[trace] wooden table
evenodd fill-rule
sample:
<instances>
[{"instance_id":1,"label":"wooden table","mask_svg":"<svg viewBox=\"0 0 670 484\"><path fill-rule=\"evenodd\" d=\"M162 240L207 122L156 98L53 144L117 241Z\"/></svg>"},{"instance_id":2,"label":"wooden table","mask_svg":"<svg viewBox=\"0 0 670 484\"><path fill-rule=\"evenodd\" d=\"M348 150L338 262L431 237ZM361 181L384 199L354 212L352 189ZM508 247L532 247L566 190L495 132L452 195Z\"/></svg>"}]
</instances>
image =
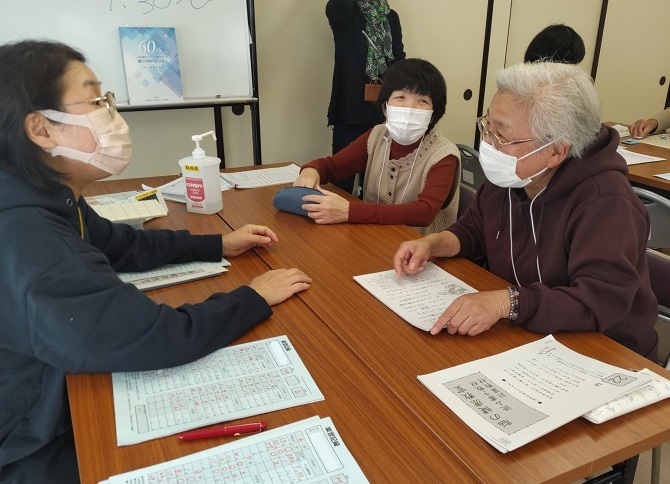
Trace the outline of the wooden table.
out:
<instances>
[{"instance_id":1,"label":"wooden table","mask_svg":"<svg viewBox=\"0 0 670 484\"><path fill-rule=\"evenodd\" d=\"M670 181L654 176L658 174L670 173L670 149L644 143L640 143L636 145L620 145L630 151L665 159L661 161L637 164L628 166L629 171L627 177L630 181L646 187L650 187L670 193ZM618 123L607 122L608 125L613 125ZM621 138L622 140L629 139L630 136ZM667 134L670 138L670 133Z\"/></svg>"},{"instance_id":2,"label":"wooden table","mask_svg":"<svg viewBox=\"0 0 670 484\"><path fill-rule=\"evenodd\" d=\"M670 400L608 423L597 425L578 419L542 438L508 454L501 454L477 435L418 382L417 376L498 353L543 337L501 321L489 331L475 337L449 335L445 332L432 336L406 323L352 280L355 275L391 269L391 260L400 242L420 235L404 226L356 225L318 225L304 217L277 211L272 205L272 197L278 187L224 192L224 208L220 215L234 229L249 221L269 225L277 232L281 245L259 254L271 268L297 266L316 280L312 288L299 296L384 382L483 482L571 482L633 456L670 439ZM649 361L599 333L556 334L558 340L575 350L611 364L628 368L651 366ZM440 259L436 263L479 290L505 288L507 283L468 261L460 259ZM670 375L659 367L658 372Z\"/></svg>"},{"instance_id":3,"label":"wooden table","mask_svg":"<svg viewBox=\"0 0 670 484\"><path fill-rule=\"evenodd\" d=\"M233 259L233 270L217 278L155 291L149 295L156 300L173 304L199 301L213 291L231 289L269 268L298 266L315 280L311 289L276 307L275 315L239 341L249 341L287 333L326 397L325 401L264 415L272 428L314 414L331 417L370 482L571 482L633 456L670 439L670 400L660 403L598 426L579 419L513 452L503 455L485 442L417 381L416 376L504 351L542 337L502 322L478 337L450 336L445 331L434 337L406 323L353 281L354 275L391 269L391 258L400 242L418 234L403 226L352 225L318 226L309 219L275 210L270 203L277 187L225 192L221 219L234 229L251 222L269 225L277 232L280 243ZM174 458L226 441L222 439L185 445L172 436L125 448L115 448L111 387L108 375L68 376L74 428L83 482L91 482L117 473ZM650 366L647 360L598 333L558 334L557 339L576 351L628 369ZM466 260L444 258L436 263L479 290L503 288L506 283ZM210 232L216 217L186 215L182 205L170 204L170 216L150 223L189 228L196 233ZM96 193L120 191L139 187L128 182L96 183ZM148 182L161 184L165 178Z\"/></svg>"},{"instance_id":4,"label":"wooden table","mask_svg":"<svg viewBox=\"0 0 670 484\"><path fill-rule=\"evenodd\" d=\"M243 343L287 334L325 397L323 401L262 415L261 419L267 422L271 429L315 415L331 417L343 439L367 477L373 482L413 482L416 475L421 475L425 482L441 482L447 473L459 482L478 482L474 474L446 449L443 442L419 419L405 408L389 388L352 352L339 339L299 298L295 297L275 307L273 316L236 342ZM163 462L228 442L235 438L225 437L181 443L175 435L131 446L117 447L110 374L68 375L67 383L81 479L83 484L96 483L113 475ZM268 270L267 265L253 251L231 259L232 265L229 271L220 276L152 291L148 295L157 302L176 306L186 303L198 303L214 292L233 290ZM146 228L186 228L195 233L226 233L231 231L218 217L188 214L184 205L169 202L169 216L146 223ZM97 187L96 193L110 193L139 187L126 182L113 182ZM430 455L440 455L444 458L425 460Z\"/></svg>"}]
</instances>

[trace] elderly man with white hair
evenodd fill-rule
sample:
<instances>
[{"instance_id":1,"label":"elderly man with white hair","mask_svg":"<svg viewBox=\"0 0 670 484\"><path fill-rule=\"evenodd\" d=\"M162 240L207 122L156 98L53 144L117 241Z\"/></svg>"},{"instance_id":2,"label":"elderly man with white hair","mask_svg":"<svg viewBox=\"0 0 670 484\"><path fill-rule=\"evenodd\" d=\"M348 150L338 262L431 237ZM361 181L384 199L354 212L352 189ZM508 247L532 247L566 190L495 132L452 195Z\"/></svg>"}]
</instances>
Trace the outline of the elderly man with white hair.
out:
<instances>
[{"instance_id":1,"label":"elderly man with white hair","mask_svg":"<svg viewBox=\"0 0 670 484\"><path fill-rule=\"evenodd\" d=\"M510 283L508 289L463 295L456 299L435 322L430 333L435 334L446 328L450 334L478 335L503 318L537 333L597 331L656 362L658 338L654 329L658 305L650 286L646 255L646 244L650 228L646 210L632 190L625 176L627 169L625 161L616 151L619 141L618 132L601 124L600 102L591 79L583 70L572 65L540 63L514 65L497 73L497 91L485 116L477 120L481 137L480 161L487 178L467 212L445 231L401 244L392 261L397 274L417 274L431 257L465 257L473 260L485 256L489 270Z\"/></svg>"}]
</instances>

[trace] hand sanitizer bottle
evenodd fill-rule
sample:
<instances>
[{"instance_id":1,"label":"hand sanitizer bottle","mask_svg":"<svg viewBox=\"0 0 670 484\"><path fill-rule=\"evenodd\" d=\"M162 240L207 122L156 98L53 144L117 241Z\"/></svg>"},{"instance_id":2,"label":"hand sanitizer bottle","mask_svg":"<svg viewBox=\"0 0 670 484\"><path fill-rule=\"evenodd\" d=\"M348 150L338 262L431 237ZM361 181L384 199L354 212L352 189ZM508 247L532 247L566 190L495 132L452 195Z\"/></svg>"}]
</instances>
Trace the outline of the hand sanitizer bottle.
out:
<instances>
[{"instance_id":1,"label":"hand sanitizer bottle","mask_svg":"<svg viewBox=\"0 0 670 484\"><path fill-rule=\"evenodd\" d=\"M219 168L220 162L219 158L206 156L205 152L199 145L204 136L211 135L216 140L213 130L199 135L194 135L190 138L197 144L190 157L181 158L178 162L185 180L187 211L204 214L213 214L223 209L223 203Z\"/></svg>"}]
</instances>

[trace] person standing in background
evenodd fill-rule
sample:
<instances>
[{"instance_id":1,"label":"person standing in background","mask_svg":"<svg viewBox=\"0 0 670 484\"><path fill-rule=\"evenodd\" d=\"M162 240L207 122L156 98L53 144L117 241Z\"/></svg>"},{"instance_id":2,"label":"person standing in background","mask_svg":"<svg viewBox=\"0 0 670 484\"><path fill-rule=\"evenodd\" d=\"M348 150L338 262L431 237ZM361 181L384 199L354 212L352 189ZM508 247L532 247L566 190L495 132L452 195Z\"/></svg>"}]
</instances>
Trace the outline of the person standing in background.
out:
<instances>
[{"instance_id":1,"label":"person standing in background","mask_svg":"<svg viewBox=\"0 0 670 484\"><path fill-rule=\"evenodd\" d=\"M374 101L365 101L365 86L370 83L379 83L387 67L393 62L405 58L400 21L397 13L389 7L387 0L328 0L326 7L326 15L333 32L335 47L335 58L331 96L328 112L328 125L333 127L332 153L335 154L377 124L383 123L384 117ZM336 183L340 187L351 194L355 177L353 176Z\"/></svg>"}]
</instances>

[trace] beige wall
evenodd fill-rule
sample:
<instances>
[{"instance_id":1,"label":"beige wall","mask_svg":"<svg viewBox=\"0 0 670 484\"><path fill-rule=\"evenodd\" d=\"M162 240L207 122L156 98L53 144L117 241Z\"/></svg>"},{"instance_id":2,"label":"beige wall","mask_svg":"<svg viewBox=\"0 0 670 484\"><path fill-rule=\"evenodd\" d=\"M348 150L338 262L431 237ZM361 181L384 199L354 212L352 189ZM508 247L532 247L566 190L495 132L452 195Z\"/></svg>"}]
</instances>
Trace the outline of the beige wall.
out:
<instances>
[{"instance_id":1,"label":"beige wall","mask_svg":"<svg viewBox=\"0 0 670 484\"><path fill-rule=\"evenodd\" d=\"M293 161L300 164L331 152L331 133L326 117L331 85L334 52L332 35L325 14L326 0L255 0L262 146L263 163ZM478 100L487 0L390 0L390 5L400 14L406 53L412 57L422 57L434 63L444 73L448 87L447 113L438 127L447 137L458 143L472 144L474 140L474 124ZM583 67L590 71L602 0L567 0L561 3L542 0L496 0L494 10L484 106L485 110L495 90L494 77L497 69L521 59L527 43L538 30L551 23L564 22L576 29L585 40L587 52ZM132 129L134 148L134 162L122 176L131 177L178 173L177 159L189 155L192 149L191 135L214 129L212 108L129 113L124 114ZM223 108L226 166L250 166L253 161L249 111L238 117L233 115L230 108ZM651 64L656 54L652 49L635 49L638 62L647 58ZM209 155L216 155L215 144L210 140L202 143ZM474 90L471 102L463 99L464 89ZM653 115L655 112L640 112L639 117ZM645 10L636 10L635 16L645 15ZM619 102L625 103L625 96L619 96Z\"/></svg>"}]
</instances>

